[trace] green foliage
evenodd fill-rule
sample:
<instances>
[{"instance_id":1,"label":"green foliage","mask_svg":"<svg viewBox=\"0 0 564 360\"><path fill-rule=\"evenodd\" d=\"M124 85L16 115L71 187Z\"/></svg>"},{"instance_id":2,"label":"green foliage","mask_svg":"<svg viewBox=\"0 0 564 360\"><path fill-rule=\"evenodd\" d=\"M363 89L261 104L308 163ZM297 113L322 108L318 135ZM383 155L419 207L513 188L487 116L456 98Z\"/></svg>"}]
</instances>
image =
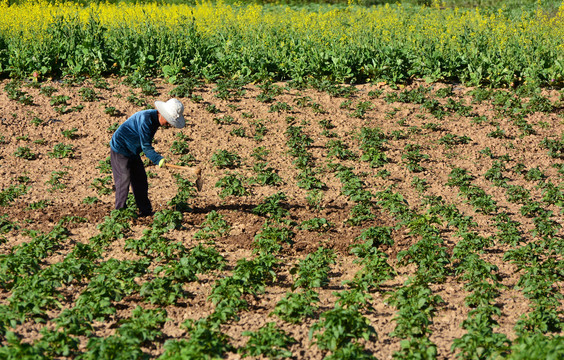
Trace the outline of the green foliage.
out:
<instances>
[{"instance_id":1,"label":"green foliage","mask_svg":"<svg viewBox=\"0 0 564 360\"><path fill-rule=\"evenodd\" d=\"M497 323L492 319L492 315L500 313L498 309L492 306L488 307L481 307L470 312L469 318L463 322L463 326L468 332L460 338L453 340L452 351L459 349L458 358L467 358L486 359L506 354L509 347L510 342L504 334L493 332L492 327Z\"/></svg>"},{"instance_id":2,"label":"green foliage","mask_svg":"<svg viewBox=\"0 0 564 360\"><path fill-rule=\"evenodd\" d=\"M112 172L111 165L111 161L109 155L105 160L101 160L98 162L98 166L96 166L96 169L99 169L100 172L104 174L111 174Z\"/></svg>"},{"instance_id":3,"label":"green foliage","mask_svg":"<svg viewBox=\"0 0 564 360\"><path fill-rule=\"evenodd\" d=\"M210 239L225 236L229 234L231 227L223 217L224 216L214 210L213 210L207 214L205 220L201 225L201 229L197 231L194 235L194 239Z\"/></svg>"},{"instance_id":4,"label":"green foliage","mask_svg":"<svg viewBox=\"0 0 564 360\"><path fill-rule=\"evenodd\" d=\"M220 112L221 112L221 110L217 108L215 104L210 104L205 107L205 109L206 111L212 114L216 114Z\"/></svg>"},{"instance_id":5,"label":"green foliage","mask_svg":"<svg viewBox=\"0 0 564 360\"><path fill-rule=\"evenodd\" d=\"M18 147L16 151L15 153L14 151L14 156L16 156L16 157L28 160L33 160L36 158L36 154L32 152L30 148L28 147Z\"/></svg>"},{"instance_id":6,"label":"green foliage","mask_svg":"<svg viewBox=\"0 0 564 360\"><path fill-rule=\"evenodd\" d=\"M288 112L292 110L292 107L285 102L280 102L280 101L273 104L271 105L269 109L269 112L277 112L279 113L284 111Z\"/></svg>"},{"instance_id":7,"label":"green foliage","mask_svg":"<svg viewBox=\"0 0 564 360\"><path fill-rule=\"evenodd\" d=\"M215 97L224 100L232 101L237 100L243 96L246 91L243 87L245 83L244 79L235 80L227 79L217 79L216 86L213 90L215 93Z\"/></svg>"},{"instance_id":8,"label":"green foliage","mask_svg":"<svg viewBox=\"0 0 564 360\"><path fill-rule=\"evenodd\" d=\"M372 109L372 103L369 101L362 101L357 104L357 105L354 111L351 115L352 117L359 118L363 119L365 115L368 110Z\"/></svg>"},{"instance_id":9,"label":"green foliage","mask_svg":"<svg viewBox=\"0 0 564 360\"><path fill-rule=\"evenodd\" d=\"M70 97L66 95L53 95L50 100L50 104L53 106L68 105L67 101L70 100Z\"/></svg>"},{"instance_id":10,"label":"green foliage","mask_svg":"<svg viewBox=\"0 0 564 360\"><path fill-rule=\"evenodd\" d=\"M63 171L53 171L51 174L50 179L45 183L51 185L51 188L48 189L49 192L60 191L65 190L66 186L67 185L60 181L62 181L68 173L69 172Z\"/></svg>"},{"instance_id":11,"label":"green foliage","mask_svg":"<svg viewBox=\"0 0 564 360\"><path fill-rule=\"evenodd\" d=\"M302 230L321 232L324 232L328 231L336 225L324 218L313 218L308 220L304 220L301 224L299 228Z\"/></svg>"},{"instance_id":12,"label":"green foliage","mask_svg":"<svg viewBox=\"0 0 564 360\"><path fill-rule=\"evenodd\" d=\"M545 179L546 177L542 171L537 167L528 170L524 175L525 180L530 181L539 181Z\"/></svg>"},{"instance_id":13,"label":"green foliage","mask_svg":"<svg viewBox=\"0 0 564 360\"><path fill-rule=\"evenodd\" d=\"M453 168L449 175L449 179L446 184L446 185L450 186L454 186L458 187L462 189L470 186L473 179L473 176L469 174L467 170L460 168Z\"/></svg>"},{"instance_id":14,"label":"green foliage","mask_svg":"<svg viewBox=\"0 0 564 360\"><path fill-rule=\"evenodd\" d=\"M164 209L154 213L153 217L153 221L152 228L155 232L162 233L176 229L181 229L183 220L183 216L181 212L176 210L168 209Z\"/></svg>"},{"instance_id":15,"label":"green foliage","mask_svg":"<svg viewBox=\"0 0 564 360\"><path fill-rule=\"evenodd\" d=\"M400 345L401 349L393 354L393 359L406 359L404 360L414 359L431 360L436 359L438 354L437 347L428 337L424 336L425 337L412 337L408 339L404 339L400 341Z\"/></svg>"},{"instance_id":16,"label":"green foliage","mask_svg":"<svg viewBox=\"0 0 564 360\"><path fill-rule=\"evenodd\" d=\"M304 167L302 171L297 175L297 180L298 180L296 184L297 186L306 190L311 190L315 189L322 190L326 188L326 184L315 176L313 171L310 168Z\"/></svg>"},{"instance_id":17,"label":"green foliage","mask_svg":"<svg viewBox=\"0 0 564 360\"><path fill-rule=\"evenodd\" d=\"M179 174L174 174L174 178L175 178L178 189L176 194L168 203L169 206L173 206L176 211L181 212L186 212L192 210L188 202L191 199L195 197L196 191L196 184L193 182L184 178Z\"/></svg>"},{"instance_id":18,"label":"green foliage","mask_svg":"<svg viewBox=\"0 0 564 360\"><path fill-rule=\"evenodd\" d=\"M102 178L95 178L92 182L92 186L96 191L98 195L108 195L112 193L113 191L112 184L113 186L112 176L109 175Z\"/></svg>"},{"instance_id":19,"label":"green foliage","mask_svg":"<svg viewBox=\"0 0 564 360\"><path fill-rule=\"evenodd\" d=\"M530 335L521 337L514 341L511 347L510 353L506 358L510 360L537 360L548 359L552 357L556 358L560 358L564 356L564 337L560 336L547 336L540 334L532 334Z\"/></svg>"},{"instance_id":20,"label":"green foliage","mask_svg":"<svg viewBox=\"0 0 564 360\"><path fill-rule=\"evenodd\" d=\"M11 185L1 191L0 192L0 206L7 206L16 199L21 196L25 194L29 191L29 188L22 184L18 185Z\"/></svg>"},{"instance_id":21,"label":"green foliage","mask_svg":"<svg viewBox=\"0 0 564 360\"><path fill-rule=\"evenodd\" d=\"M71 140L76 138L79 136L75 133L79 130L76 128L71 128L73 129L62 130L61 132L64 137Z\"/></svg>"},{"instance_id":22,"label":"green foliage","mask_svg":"<svg viewBox=\"0 0 564 360\"><path fill-rule=\"evenodd\" d=\"M226 260L215 248L210 246L206 248L203 244L198 244L197 246L191 249L188 259L190 266L196 270L196 273L200 273L204 274L216 270L222 270L226 265ZM182 264L182 259L180 261Z\"/></svg>"},{"instance_id":23,"label":"green foliage","mask_svg":"<svg viewBox=\"0 0 564 360\"><path fill-rule=\"evenodd\" d=\"M108 106L104 108L104 113L112 117L116 117L120 115L122 113L114 107L112 106ZM108 132L114 132L120 124L114 124L107 129Z\"/></svg>"},{"instance_id":24,"label":"green foliage","mask_svg":"<svg viewBox=\"0 0 564 360\"><path fill-rule=\"evenodd\" d=\"M98 96L95 90L91 88L85 87L83 87L79 89L79 93L82 100L88 102L94 102L98 100Z\"/></svg>"},{"instance_id":25,"label":"green foliage","mask_svg":"<svg viewBox=\"0 0 564 360\"><path fill-rule=\"evenodd\" d=\"M6 84L4 88L7 94L9 99L16 101L24 105L33 105L33 97L26 92L20 89L21 82L16 80L12 80Z\"/></svg>"},{"instance_id":26,"label":"green foliage","mask_svg":"<svg viewBox=\"0 0 564 360\"><path fill-rule=\"evenodd\" d=\"M289 215L289 210L283 207L284 203L287 199L286 194L282 192L277 193L266 197L261 204L258 205L252 210L253 214L266 217L276 221L280 221L283 218Z\"/></svg>"},{"instance_id":27,"label":"green foliage","mask_svg":"<svg viewBox=\"0 0 564 360\"><path fill-rule=\"evenodd\" d=\"M426 191L429 186L426 180L427 179L422 179L416 176L414 176L411 182L411 185L420 193L422 193Z\"/></svg>"},{"instance_id":28,"label":"green foliage","mask_svg":"<svg viewBox=\"0 0 564 360\"><path fill-rule=\"evenodd\" d=\"M261 185L270 186L275 186L280 185L284 183L283 179L278 175L277 171L273 168L268 166L268 164L264 162L258 162L253 165L253 169L257 174L253 181Z\"/></svg>"},{"instance_id":29,"label":"green foliage","mask_svg":"<svg viewBox=\"0 0 564 360\"><path fill-rule=\"evenodd\" d=\"M225 168L236 168L240 166L242 161L241 157L235 152L231 152L227 150L218 150L212 154L211 161L216 167L220 169Z\"/></svg>"},{"instance_id":30,"label":"green foliage","mask_svg":"<svg viewBox=\"0 0 564 360\"><path fill-rule=\"evenodd\" d=\"M378 128L371 128L363 127L358 135L357 135L360 142L360 149L362 153L360 160L369 162L371 167L376 168L380 167L387 163L388 159L384 152L385 148L384 145L386 142L386 135Z\"/></svg>"},{"instance_id":31,"label":"green foliage","mask_svg":"<svg viewBox=\"0 0 564 360\"><path fill-rule=\"evenodd\" d=\"M276 305L271 315L275 315L284 321L296 324L303 322L307 318L313 318L318 308L315 304L320 302L317 292L310 290L303 290L305 291L292 292L288 292Z\"/></svg>"},{"instance_id":32,"label":"green foliage","mask_svg":"<svg viewBox=\"0 0 564 360\"><path fill-rule=\"evenodd\" d=\"M404 147L405 152L402 154L402 158L407 169L412 172L421 172L425 170L420 164L420 162L429 158L429 156L420 152L421 145L415 144L409 144Z\"/></svg>"},{"instance_id":33,"label":"green foliage","mask_svg":"<svg viewBox=\"0 0 564 360\"><path fill-rule=\"evenodd\" d=\"M366 341L376 338L377 335L375 330L370 323L370 320L366 318L355 308L346 308L335 307L335 308L322 313L319 321L312 325L309 335L310 339L316 337L314 342L321 350L328 350L334 352L346 346L350 343L357 339L363 339Z\"/></svg>"},{"instance_id":34,"label":"green foliage","mask_svg":"<svg viewBox=\"0 0 564 360\"><path fill-rule=\"evenodd\" d=\"M466 136L461 136L453 134L447 134L439 139L439 144L443 144L449 146L464 144L468 144L472 139Z\"/></svg>"},{"instance_id":35,"label":"green foliage","mask_svg":"<svg viewBox=\"0 0 564 360\"><path fill-rule=\"evenodd\" d=\"M178 155L188 154L189 153L189 149L187 141L183 139L177 139L179 140L174 140L172 144L171 145L170 149L173 154Z\"/></svg>"},{"instance_id":36,"label":"green foliage","mask_svg":"<svg viewBox=\"0 0 564 360\"><path fill-rule=\"evenodd\" d=\"M506 186L506 182L507 180L505 176L504 177L503 172L507 170L502 162L498 161L494 161L491 168L487 170L485 174L484 175L485 178L493 183L497 186Z\"/></svg>"},{"instance_id":37,"label":"green foliage","mask_svg":"<svg viewBox=\"0 0 564 360\"><path fill-rule=\"evenodd\" d=\"M230 115L226 115L220 118L217 117L213 119L215 123L222 125L230 125L235 123L235 119Z\"/></svg>"},{"instance_id":38,"label":"green foliage","mask_svg":"<svg viewBox=\"0 0 564 360\"><path fill-rule=\"evenodd\" d=\"M330 268L329 266L335 262L336 255L333 250L321 247L320 246L316 252L308 254L305 259L301 260L297 265L290 269L290 274L297 276L291 289L303 288L307 290L308 289L327 286L329 284L329 280L328 276Z\"/></svg>"},{"instance_id":39,"label":"green foliage","mask_svg":"<svg viewBox=\"0 0 564 360\"><path fill-rule=\"evenodd\" d=\"M141 287L139 293L143 298L151 303L163 306L176 304L177 300L186 296L181 283L176 282L175 278L167 277L156 277L151 280L144 283Z\"/></svg>"},{"instance_id":40,"label":"green foliage","mask_svg":"<svg viewBox=\"0 0 564 360\"><path fill-rule=\"evenodd\" d=\"M126 100L132 104L139 107L145 107L147 104L146 100L142 98L137 97L137 96L134 92L130 90L130 94L127 96Z\"/></svg>"},{"instance_id":41,"label":"green foliage","mask_svg":"<svg viewBox=\"0 0 564 360\"><path fill-rule=\"evenodd\" d=\"M59 144L54 145L53 150L52 152L48 152L48 156L51 158L59 158L57 159L66 158L73 158L74 156L74 149L73 145L68 145L61 143L57 143Z\"/></svg>"},{"instance_id":42,"label":"green foliage","mask_svg":"<svg viewBox=\"0 0 564 360\"><path fill-rule=\"evenodd\" d=\"M246 292L255 293L264 293L266 284L271 284L276 280L277 276L274 268L278 265L279 261L271 254L260 254L257 258L250 260L242 259L238 261L233 273L233 278L244 283L247 288Z\"/></svg>"},{"instance_id":43,"label":"green foliage","mask_svg":"<svg viewBox=\"0 0 564 360\"><path fill-rule=\"evenodd\" d=\"M341 160L353 160L357 158L357 155L347 148L349 147L340 140L330 140L326 146L328 150L327 157L334 157Z\"/></svg>"},{"instance_id":44,"label":"green foliage","mask_svg":"<svg viewBox=\"0 0 564 360\"><path fill-rule=\"evenodd\" d=\"M257 233L254 237L253 243L255 247L253 251L263 254L275 254L282 250L282 244L285 243L292 244L292 239L295 235L290 229L283 227L279 227L271 226L266 222L261 231Z\"/></svg>"},{"instance_id":45,"label":"green foliage","mask_svg":"<svg viewBox=\"0 0 564 360\"><path fill-rule=\"evenodd\" d=\"M217 359L226 357L226 353L234 350L233 346L229 344L229 336L221 332L212 322L203 319L196 321L186 321L182 324L187 328L189 335L188 339L174 340L169 340L165 342L163 355L158 358L161 360L176 360L196 358Z\"/></svg>"},{"instance_id":46,"label":"green foliage","mask_svg":"<svg viewBox=\"0 0 564 360\"><path fill-rule=\"evenodd\" d=\"M275 359L283 357L293 357L292 352L287 348L292 344L297 342L294 338L288 335L282 330L276 327L276 323L271 322L260 328L256 332L250 331L244 331L241 335L250 337L245 346L238 349L238 353L243 354L243 357L252 356L262 356L267 357L270 359Z\"/></svg>"},{"instance_id":47,"label":"green foliage","mask_svg":"<svg viewBox=\"0 0 564 360\"><path fill-rule=\"evenodd\" d=\"M564 134L562 134L560 140L556 139L552 139L546 138L539 144L541 148L547 149L548 150L548 154L551 158L560 159L564 158Z\"/></svg>"},{"instance_id":48,"label":"green foliage","mask_svg":"<svg viewBox=\"0 0 564 360\"><path fill-rule=\"evenodd\" d=\"M216 182L215 187L222 188L219 195L221 199L229 196L245 196L250 194L250 192L245 186L248 180L241 175L237 173L228 173L227 175L220 179Z\"/></svg>"},{"instance_id":49,"label":"green foliage","mask_svg":"<svg viewBox=\"0 0 564 360\"><path fill-rule=\"evenodd\" d=\"M430 335L431 331L430 327L433 317L437 311L436 306L443 302L440 296L434 295L429 287L423 284L413 282L402 287L398 288L395 292L391 294L387 301L389 305L396 307L398 311L394 319L396 323L396 327L390 336L406 339L414 337L421 337Z\"/></svg>"}]
</instances>

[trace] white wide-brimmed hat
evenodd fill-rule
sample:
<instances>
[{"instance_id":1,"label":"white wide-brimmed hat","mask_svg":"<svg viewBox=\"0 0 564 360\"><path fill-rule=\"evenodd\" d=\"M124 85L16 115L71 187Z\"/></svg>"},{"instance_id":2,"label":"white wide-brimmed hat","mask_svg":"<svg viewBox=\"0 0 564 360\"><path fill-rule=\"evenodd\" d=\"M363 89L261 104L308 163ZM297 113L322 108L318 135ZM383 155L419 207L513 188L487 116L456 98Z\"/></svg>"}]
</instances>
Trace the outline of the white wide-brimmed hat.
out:
<instances>
[{"instance_id":1,"label":"white wide-brimmed hat","mask_svg":"<svg viewBox=\"0 0 564 360\"><path fill-rule=\"evenodd\" d=\"M176 128L183 128L185 125L185 120L183 115L184 107L182 103L176 98L172 98L166 102L159 101L155 101L155 107L160 114L164 117L167 122Z\"/></svg>"}]
</instances>

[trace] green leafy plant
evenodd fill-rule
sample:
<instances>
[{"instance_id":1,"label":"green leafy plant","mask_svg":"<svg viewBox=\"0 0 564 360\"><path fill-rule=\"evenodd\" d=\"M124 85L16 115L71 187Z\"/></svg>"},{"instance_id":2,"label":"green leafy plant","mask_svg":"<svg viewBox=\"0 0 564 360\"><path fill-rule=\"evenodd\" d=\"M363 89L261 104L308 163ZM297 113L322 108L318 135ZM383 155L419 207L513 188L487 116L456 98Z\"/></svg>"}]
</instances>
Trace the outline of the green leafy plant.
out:
<instances>
[{"instance_id":1,"label":"green leafy plant","mask_svg":"<svg viewBox=\"0 0 564 360\"><path fill-rule=\"evenodd\" d=\"M64 137L68 139L74 139L78 137L76 133L78 130L77 128L74 128L70 129L64 130L61 132Z\"/></svg>"},{"instance_id":2,"label":"green leafy plant","mask_svg":"<svg viewBox=\"0 0 564 360\"><path fill-rule=\"evenodd\" d=\"M221 189L219 196L223 198L230 196L245 196L250 194L250 192L245 186L248 180L241 175L237 173L229 173L220 179L216 182L215 186Z\"/></svg>"},{"instance_id":3,"label":"green leafy plant","mask_svg":"<svg viewBox=\"0 0 564 360\"><path fill-rule=\"evenodd\" d=\"M236 152L232 152L227 150L218 150L212 154L211 161L217 168L236 168L240 166L242 162L241 158Z\"/></svg>"},{"instance_id":4,"label":"green leafy plant","mask_svg":"<svg viewBox=\"0 0 564 360\"><path fill-rule=\"evenodd\" d=\"M33 160L35 159L37 155L31 151L32 150L28 147L18 147L16 151L15 153L14 151L14 156L16 156L16 157L28 160Z\"/></svg>"},{"instance_id":5,"label":"green leafy plant","mask_svg":"<svg viewBox=\"0 0 564 360\"><path fill-rule=\"evenodd\" d=\"M205 107L205 109L206 111L212 114L216 114L221 112L222 111L218 108L217 108L215 104L210 104Z\"/></svg>"},{"instance_id":6,"label":"green leafy plant","mask_svg":"<svg viewBox=\"0 0 564 360\"><path fill-rule=\"evenodd\" d=\"M214 210L206 215L206 218L202 224L202 228L195 233L194 236L195 239L209 239L228 235L231 228L221 214Z\"/></svg>"},{"instance_id":7,"label":"green leafy plant","mask_svg":"<svg viewBox=\"0 0 564 360\"><path fill-rule=\"evenodd\" d=\"M57 143L59 144L54 145L52 152L48 152L48 156L51 158L73 158L74 156L74 146L69 144L69 145L61 143Z\"/></svg>"},{"instance_id":8,"label":"green leafy plant","mask_svg":"<svg viewBox=\"0 0 564 360\"><path fill-rule=\"evenodd\" d=\"M328 231L335 226L334 223L331 222L324 218L311 218L313 219L305 220L301 223L300 228L302 230L314 231L319 232L324 232Z\"/></svg>"},{"instance_id":9,"label":"green leafy plant","mask_svg":"<svg viewBox=\"0 0 564 360\"><path fill-rule=\"evenodd\" d=\"M92 186L96 191L98 195L108 195L112 193L113 191L112 184L113 186L112 176L109 176L109 175L102 178L95 178L92 182Z\"/></svg>"},{"instance_id":10,"label":"green leafy plant","mask_svg":"<svg viewBox=\"0 0 564 360\"><path fill-rule=\"evenodd\" d=\"M320 349L335 352L357 339L363 339L366 341L377 337L377 333L370 323L369 319L365 318L356 308L346 308L336 307L320 314L320 320L311 326L309 335L310 339L315 338L315 343Z\"/></svg>"},{"instance_id":11,"label":"green leafy plant","mask_svg":"<svg viewBox=\"0 0 564 360\"><path fill-rule=\"evenodd\" d=\"M10 185L6 188L0 191L0 206L7 206L17 198L27 193L29 188L22 184L18 185Z\"/></svg>"},{"instance_id":12,"label":"green leafy plant","mask_svg":"<svg viewBox=\"0 0 564 360\"><path fill-rule=\"evenodd\" d=\"M53 95L52 97L51 95L50 103L53 107L54 106L68 105L68 100L70 100L70 97L66 95Z\"/></svg>"},{"instance_id":13,"label":"green leafy plant","mask_svg":"<svg viewBox=\"0 0 564 360\"><path fill-rule=\"evenodd\" d=\"M319 307L315 304L320 302L318 295L318 293L312 290L302 290L304 291L292 292L288 292L276 305L271 315L275 315L284 321L296 324L303 322L307 318L313 318Z\"/></svg>"},{"instance_id":14,"label":"green leafy plant","mask_svg":"<svg viewBox=\"0 0 564 360\"><path fill-rule=\"evenodd\" d=\"M285 102L278 102L276 103L271 105L269 109L269 112L277 112L279 113L284 111L288 112L292 111L292 107Z\"/></svg>"},{"instance_id":15,"label":"green leafy plant","mask_svg":"<svg viewBox=\"0 0 564 360\"><path fill-rule=\"evenodd\" d=\"M407 144L404 149L406 152L402 155L402 159L403 159L407 169L412 172L420 172L426 170L420 164L420 162L429 158L429 156L420 152L420 145L416 144Z\"/></svg>"},{"instance_id":16,"label":"green leafy plant","mask_svg":"<svg viewBox=\"0 0 564 360\"><path fill-rule=\"evenodd\" d=\"M40 94L49 97L50 97L58 90L54 87L49 85L44 85L46 86L42 86L39 91Z\"/></svg>"},{"instance_id":17,"label":"green leafy plant","mask_svg":"<svg viewBox=\"0 0 564 360\"><path fill-rule=\"evenodd\" d=\"M235 119L230 115L226 115L220 118L217 117L213 119L215 123L222 125L230 125L235 123Z\"/></svg>"},{"instance_id":18,"label":"green leafy plant","mask_svg":"<svg viewBox=\"0 0 564 360\"><path fill-rule=\"evenodd\" d=\"M82 100L85 101L90 102L94 102L98 100L98 97L96 92L93 88L83 87L79 89L79 93Z\"/></svg>"},{"instance_id":19,"label":"green leafy plant","mask_svg":"<svg viewBox=\"0 0 564 360\"><path fill-rule=\"evenodd\" d=\"M330 269L329 266L334 263L336 256L333 250L319 247L317 251L309 254L295 266L290 270L290 274L297 276L292 287L293 289L300 288L309 289L319 287L323 287L329 284L328 274Z\"/></svg>"},{"instance_id":20,"label":"green leafy plant","mask_svg":"<svg viewBox=\"0 0 564 360\"><path fill-rule=\"evenodd\" d=\"M466 136L461 136L453 134L448 134L439 139L439 144L443 144L449 146L451 146L463 144L468 144L468 143L473 140Z\"/></svg>"},{"instance_id":21,"label":"green leafy plant","mask_svg":"<svg viewBox=\"0 0 564 360\"><path fill-rule=\"evenodd\" d=\"M253 214L267 217L274 220L278 221L285 217L289 215L289 210L284 207L284 203L287 199L286 193L279 192L275 194L267 197L258 205L252 210Z\"/></svg>"},{"instance_id":22,"label":"green leafy plant","mask_svg":"<svg viewBox=\"0 0 564 360\"><path fill-rule=\"evenodd\" d=\"M229 342L229 337L225 334L221 332L219 328L215 326L214 322L204 319L197 321L186 321L182 324L187 330L189 334L188 340L174 340L167 342L164 347L164 352L160 359L167 360L197 358L223 358L227 352L234 350L233 346Z\"/></svg>"},{"instance_id":23,"label":"green leafy plant","mask_svg":"<svg viewBox=\"0 0 564 360\"><path fill-rule=\"evenodd\" d=\"M252 356L262 356L267 357L270 359L275 359L283 357L293 357L292 352L287 348L292 344L297 342L294 338L288 335L282 330L278 328L274 322L271 322L260 328L256 332L250 331L244 331L241 335L250 337L248 341L244 347L238 349L238 353L243 354L243 357Z\"/></svg>"},{"instance_id":24,"label":"green leafy plant","mask_svg":"<svg viewBox=\"0 0 564 360\"><path fill-rule=\"evenodd\" d=\"M121 115L121 112L118 110L113 106L106 106L104 109L104 113L112 117L116 117ZM116 130L114 129L110 130L108 130L108 132L112 132Z\"/></svg>"},{"instance_id":25,"label":"green leafy plant","mask_svg":"<svg viewBox=\"0 0 564 360\"><path fill-rule=\"evenodd\" d=\"M49 192L60 191L64 190L67 186L62 181L68 173L69 172L63 171L53 171L51 174L50 179L45 183L51 185L51 188L48 189Z\"/></svg>"},{"instance_id":26,"label":"green leafy plant","mask_svg":"<svg viewBox=\"0 0 564 360\"><path fill-rule=\"evenodd\" d=\"M253 169L257 174L253 180L257 183L261 185L268 185L275 186L280 185L284 183L283 179L279 176L277 172L274 168L270 167L264 162L258 162L253 165Z\"/></svg>"}]
</instances>

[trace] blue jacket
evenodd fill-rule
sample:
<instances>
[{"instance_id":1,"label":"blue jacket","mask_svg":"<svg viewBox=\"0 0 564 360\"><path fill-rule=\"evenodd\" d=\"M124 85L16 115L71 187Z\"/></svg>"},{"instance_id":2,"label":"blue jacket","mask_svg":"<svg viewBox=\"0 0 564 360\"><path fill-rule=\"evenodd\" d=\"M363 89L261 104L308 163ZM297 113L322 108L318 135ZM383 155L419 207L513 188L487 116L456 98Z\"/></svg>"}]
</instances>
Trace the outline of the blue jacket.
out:
<instances>
[{"instance_id":1,"label":"blue jacket","mask_svg":"<svg viewBox=\"0 0 564 360\"><path fill-rule=\"evenodd\" d=\"M110 146L113 151L125 156L130 157L138 155L142 152L156 165L163 157L155 151L152 145L153 138L160 125L158 119L157 110L144 110L138 112L133 115L122 124L118 128L113 135L110 142Z\"/></svg>"}]
</instances>

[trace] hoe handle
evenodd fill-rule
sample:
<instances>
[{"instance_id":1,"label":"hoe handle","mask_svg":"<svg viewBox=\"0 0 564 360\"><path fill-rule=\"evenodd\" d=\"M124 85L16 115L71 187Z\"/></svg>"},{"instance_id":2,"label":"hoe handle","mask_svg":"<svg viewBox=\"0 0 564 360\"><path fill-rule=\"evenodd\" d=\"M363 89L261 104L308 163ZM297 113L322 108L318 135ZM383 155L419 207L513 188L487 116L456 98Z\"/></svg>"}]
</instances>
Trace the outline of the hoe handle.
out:
<instances>
[{"instance_id":1,"label":"hoe handle","mask_svg":"<svg viewBox=\"0 0 564 360\"><path fill-rule=\"evenodd\" d=\"M190 175L193 175L197 177L196 184L197 190L199 191L201 190L203 185L203 181L201 177L201 168L198 167L194 168L183 166L166 163L165 162L165 166L171 168L179 169L188 171Z\"/></svg>"},{"instance_id":2,"label":"hoe handle","mask_svg":"<svg viewBox=\"0 0 564 360\"><path fill-rule=\"evenodd\" d=\"M165 162L165 166L171 168L186 170L189 172L193 175L198 175L198 177L201 173L201 169L197 167L196 168L192 168L190 167L177 165L166 163Z\"/></svg>"}]
</instances>

